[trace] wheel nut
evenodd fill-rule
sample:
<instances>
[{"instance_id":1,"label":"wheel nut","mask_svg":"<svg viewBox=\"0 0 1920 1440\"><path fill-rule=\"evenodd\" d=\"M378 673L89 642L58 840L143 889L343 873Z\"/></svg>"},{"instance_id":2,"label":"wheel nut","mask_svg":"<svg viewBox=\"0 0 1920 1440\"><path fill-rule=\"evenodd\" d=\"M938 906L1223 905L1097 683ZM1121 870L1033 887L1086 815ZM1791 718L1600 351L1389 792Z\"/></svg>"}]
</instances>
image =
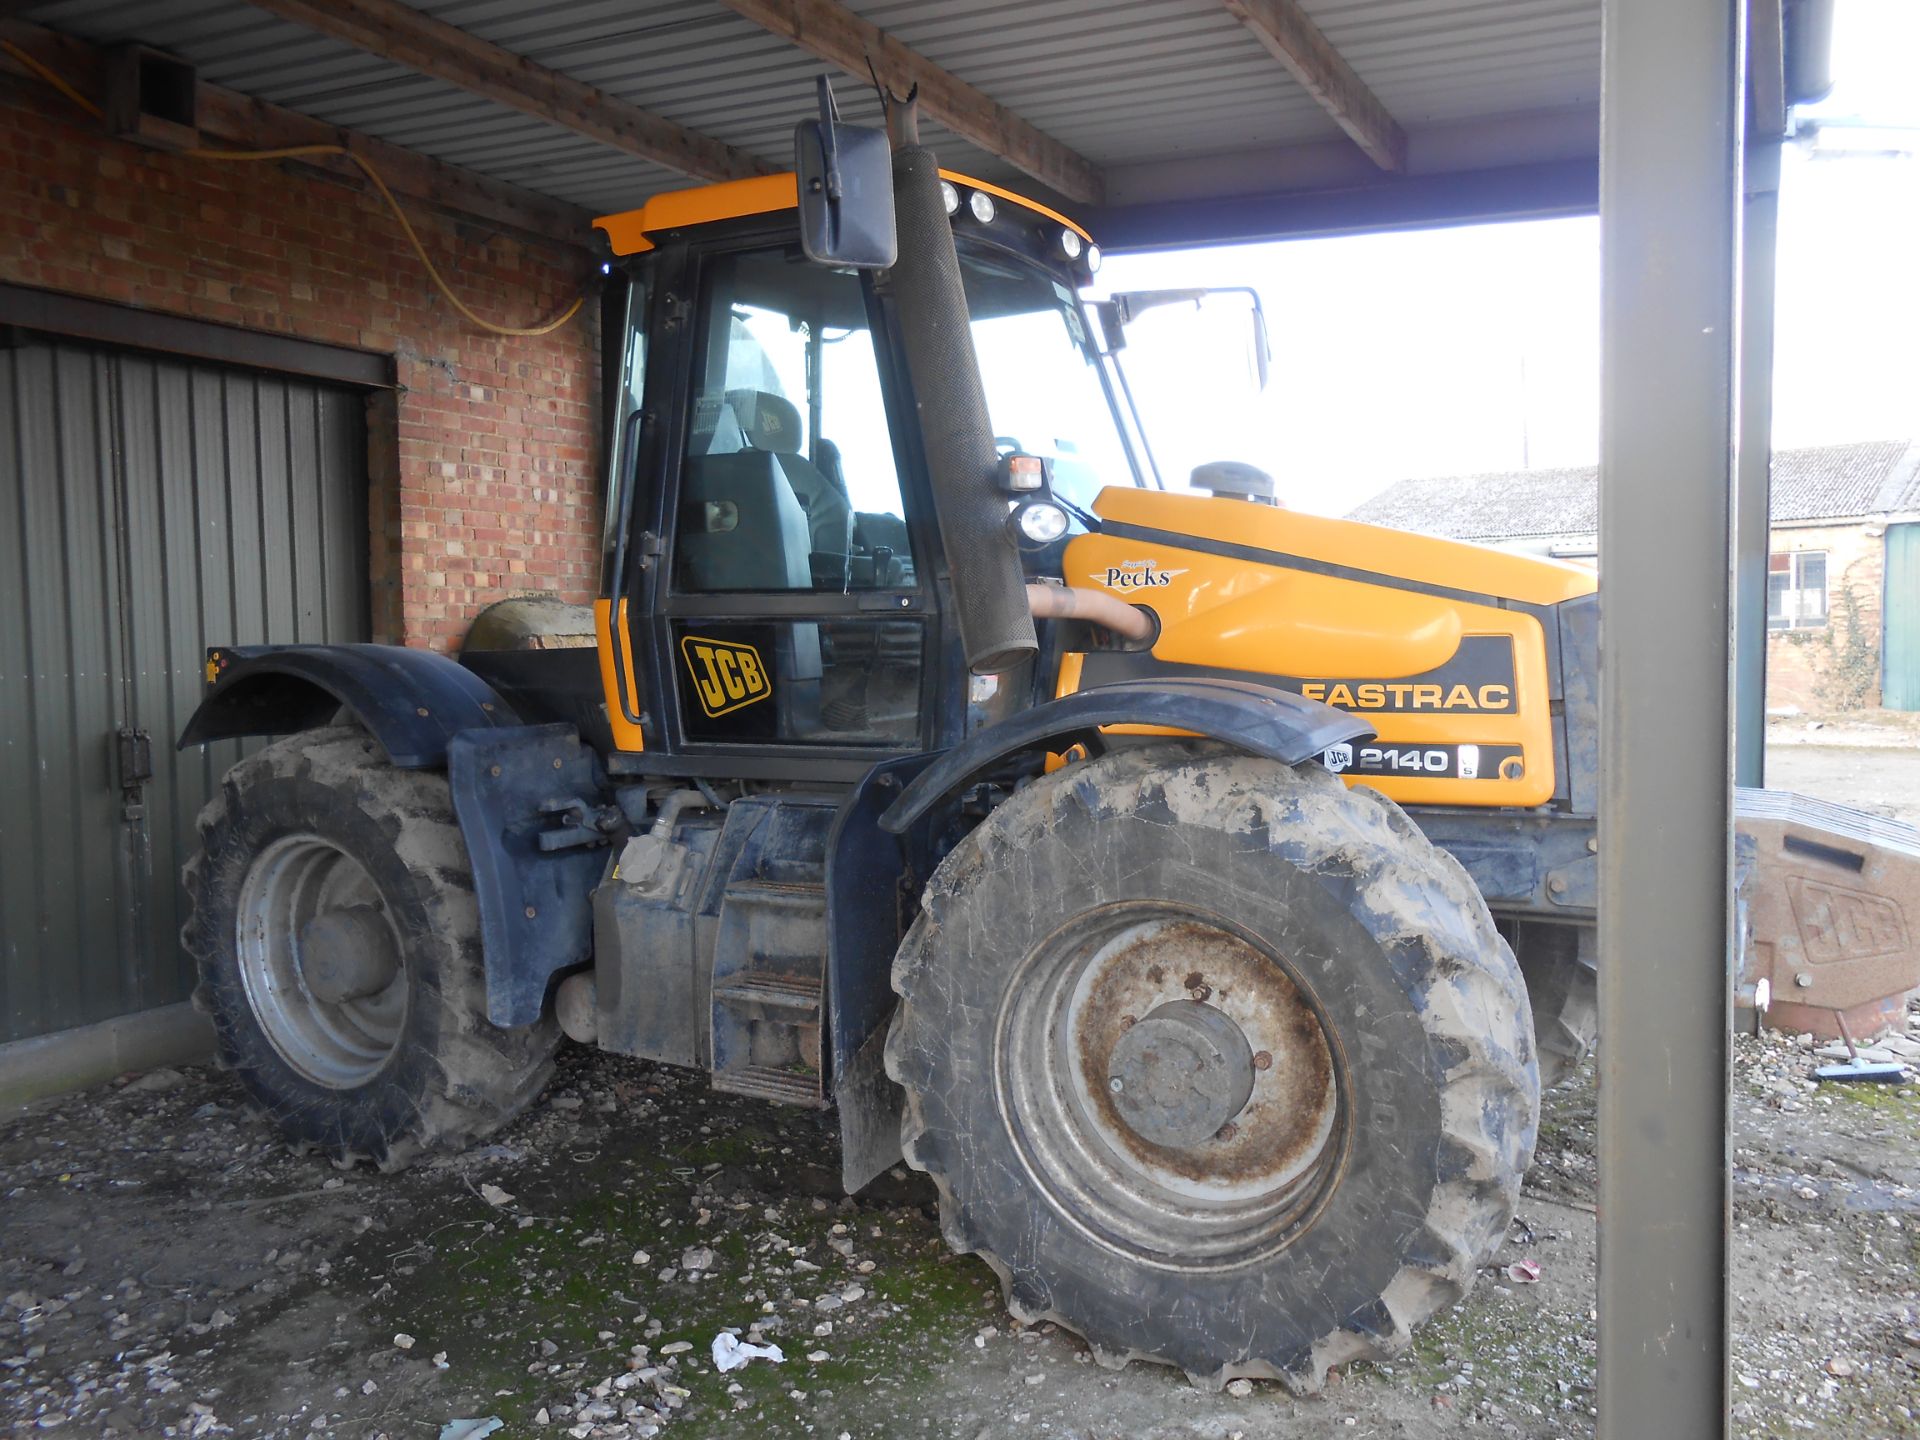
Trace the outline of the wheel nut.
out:
<instances>
[{"instance_id":1,"label":"wheel nut","mask_svg":"<svg viewBox=\"0 0 1920 1440\"><path fill-rule=\"evenodd\" d=\"M1189 992L1190 998L1196 1002L1204 1002L1210 999L1212 992L1211 988L1205 985L1200 985L1192 988Z\"/></svg>"},{"instance_id":2,"label":"wheel nut","mask_svg":"<svg viewBox=\"0 0 1920 1440\"><path fill-rule=\"evenodd\" d=\"M1223 1142L1232 1141L1237 1135L1237 1125L1230 1121L1221 1127L1217 1133L1216 1138Z\"/></svg>"},{"instance_id":3,"label":"wheel nut","mask_svg":"<svg viewBox=\"0 0 1920 1440\"><path fill-rule=\"evenodd\" d=\"M1254 1055L1251 1062L1254 1068L1259 1071L1265 1071L1270 1069L1272 1064L1272 1057L1270 1052L1262 1050Z\"/></svg>"},{"instance_id":4,"label":"wheel nut","mask_svg":"<svg viewBox=\"0 0 1920 1440\"><path fill-rule=\"evenodd\" d=\"M1133 1016L1125 1016L1121 1018L1120 1026L1123 1031L1132 1028L1137 1022L1137 1018Z\"/></svg>"},{"instance_id":5,"label":"wheel nut","mask_svg":"<svg viewBox=\"0 0 1920 1440\"><path fill-rule=\"evenodd\" d=\"M1124 1089L1124 1082L1120 1076L1112 1076L1109 1080L1109 1090L1115 1093L1121 1093Z\"/></svg>"}]
</instances>

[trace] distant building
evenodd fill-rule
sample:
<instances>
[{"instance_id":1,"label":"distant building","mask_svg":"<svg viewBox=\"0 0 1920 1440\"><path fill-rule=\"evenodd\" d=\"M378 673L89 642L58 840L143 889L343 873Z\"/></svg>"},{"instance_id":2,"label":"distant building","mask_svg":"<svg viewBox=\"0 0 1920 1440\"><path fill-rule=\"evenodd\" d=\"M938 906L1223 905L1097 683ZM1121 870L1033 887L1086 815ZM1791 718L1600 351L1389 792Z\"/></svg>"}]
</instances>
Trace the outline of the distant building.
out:
<instances>
[{"instance_id":1,"label":"distant building","mask_svg":"<svg viewBox=\"0 0 1920 1440\"><path fill-rule=\"evenodd\" d=\"M1773 457L1768 603L1768 705L1775 710L1839 711L1875 707L1920 710L1920 441L1871 441L1779 451ZM1402 480L1353 510L1349 519L1481 543L1595 565L1597 549L1597 469L1585 467Z\"/></svg>"}]
</instances>

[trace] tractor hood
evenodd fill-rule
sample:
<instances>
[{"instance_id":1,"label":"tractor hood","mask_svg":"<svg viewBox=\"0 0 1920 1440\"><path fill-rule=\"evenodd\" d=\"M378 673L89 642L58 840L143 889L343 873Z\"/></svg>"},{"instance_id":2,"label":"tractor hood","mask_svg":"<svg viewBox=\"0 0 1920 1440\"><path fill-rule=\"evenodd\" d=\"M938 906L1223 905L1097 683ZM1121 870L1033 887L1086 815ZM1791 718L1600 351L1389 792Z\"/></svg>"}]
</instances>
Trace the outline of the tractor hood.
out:
<instances>
[{"instance_id":1,"label":"tractor hood","mask_svg":"<svg viewBox=\"0 0 1920 1440\"><path fill-rule=\"evenodd\" d=\"M1378 721L1382 757L1400 743L1399 764L1420 772L1383 777L1381 787L1408 802L1532 806L1554 794L1552 710L1560 685L1555 665L1560 607L1595 593L1595 574L1564 563L1237 500L1114 487L1102 491L1093 505L1101 528L1071 540L1063 555L1064 579L1151 610L1160 626L1149 652L1103 651L1066 657L1059 692L1151 675L1208 675L1258 679ZM1454 745L1473 758L1456 766Z\"/></svg>"}]
</instances>

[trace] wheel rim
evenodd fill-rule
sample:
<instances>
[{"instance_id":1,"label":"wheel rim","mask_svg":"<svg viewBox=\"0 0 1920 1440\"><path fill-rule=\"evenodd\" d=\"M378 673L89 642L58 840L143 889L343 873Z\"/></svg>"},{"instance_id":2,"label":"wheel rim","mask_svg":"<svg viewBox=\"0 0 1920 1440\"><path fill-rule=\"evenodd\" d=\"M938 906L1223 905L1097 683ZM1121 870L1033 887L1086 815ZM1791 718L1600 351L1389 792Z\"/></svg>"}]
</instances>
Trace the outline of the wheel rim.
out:
<instances>
[{"instance_id":1,"label":"wheel rim","mask_svg":"<svg viewBox=\"0 0 1920 1440\"><path fill-rule=\"evenodd\" d=\"M275 1051L291 1068L310 1081L335 1090L357 1088L379 1071L398 1047L407 1015L409 990L398 932L371 877L358 861L330 841L311 834L284 836L264 848L253 860L241 887L236 923L239 970L250 1008Z\"/></svg>"},{"instance_id":2,"label":"wheel rim","mask_svg":"<svg viewBox=\"0 0 1920 1440\"><path fill-rule=\"evenodd\" d=\"M1351 1146L1349 1083L1344 1053L1310 985L1287 960L1224 918L1159 903L1129 902L1086 911L1036 946L1008 986L995 1031L995 1081L998 1110L1037 1189L1066 1221L1135 1261L1176 1269L1226 1270L1270 1257L1306 1229L1339 1185Z\"/></svg>"}]
</instances>

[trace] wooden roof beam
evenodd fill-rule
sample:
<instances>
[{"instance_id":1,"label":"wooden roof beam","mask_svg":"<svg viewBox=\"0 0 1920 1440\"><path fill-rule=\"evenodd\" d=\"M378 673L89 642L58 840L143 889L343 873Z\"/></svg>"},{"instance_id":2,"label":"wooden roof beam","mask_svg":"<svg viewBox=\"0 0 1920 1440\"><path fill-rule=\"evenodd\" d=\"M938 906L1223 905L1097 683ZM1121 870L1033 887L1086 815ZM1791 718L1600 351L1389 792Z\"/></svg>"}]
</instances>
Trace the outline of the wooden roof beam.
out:
<instances>
[{"instance_id":1,"label":"wooden roof beam","mask_svg":"<svg viewBox=\"0 0 1920 1440\"><path fill-rule=\"evenodd\" d=\"M1096 205L1104 202L1104 179L1099 169L1090 161L834 0L721 0L732 10L802 49L867 82L869 60L883 82L901 94L917 82L921 113L1073 201Z\"/></svg>"},{"instance_id":2,"label":"wooden roof beam","mask_svg":"<svg viewBox=\"0 0 1920 1440\"><path fill-rule=\"evenodd\" d=\"M338 144L368 159L398 195L431 203L442 210L494 223L522 233L587 249L591 240L591 211L265 102L203 81L198 86L199 129L206 140L235 149L272 149L311 144ZM18 45L86 95L98 98L102 92L102 50L87 42L20 21L0 21L0 37ZM307 157L294 163L338 175L359 189L366 184L359 170L343 158ZM50 113L67 113L70 104L49 88L42 92ZM74 109L70 117L82 126L98 125ZM0 53L0 66L11 70L15 63Z\"/></svg>"},{"instance_id":3,"label":"wooden roof beam","mask_svg":"<svg viewBox=\"0 0 1920 1440\"><path fill-rule=\"evenodd\" d=\"M641 107L609 95L573 77L538 64L395 0L250 0L258 8L426 75L685 175L715 182L772 173L775 167L756 156L689 129Z\"/></svg>"},{"instance_id":4,"label":"wooden roof beam","mask_svg":"<svg viewBox=\"0 0 1920 1440\"><path fill-rule=\"evenodd\" d=\"M1346 134L1383 170L1402 174L1406 169L1407 141L1403 130L1295 0L1223 0L1226 9L1233 14L1318 102Z\"/></svg>"}]
</instances>

